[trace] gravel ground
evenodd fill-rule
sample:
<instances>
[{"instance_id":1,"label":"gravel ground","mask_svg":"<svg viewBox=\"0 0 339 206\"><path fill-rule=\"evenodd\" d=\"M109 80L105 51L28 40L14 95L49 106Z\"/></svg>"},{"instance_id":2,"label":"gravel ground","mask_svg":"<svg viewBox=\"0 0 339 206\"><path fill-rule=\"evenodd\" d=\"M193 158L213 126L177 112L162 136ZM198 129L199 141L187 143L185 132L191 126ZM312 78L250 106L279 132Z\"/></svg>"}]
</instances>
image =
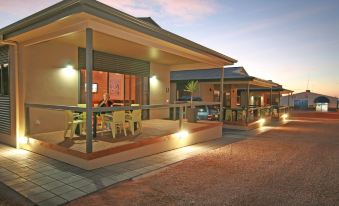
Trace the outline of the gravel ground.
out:
<instances>
[{"instance_id":1,"label":"gravel ground","mask_svg":"<svg viewBox=\"0 0 339 206\"><path fill-rule=\"evenodd\" d=\"M267 132L184 161L167 168L158 173L116 185L94 194L82 198L70 203L69 205L189 205L317 205L339 205L339 117L330 119L323 116L312 115L310 119L300 114L288 124L274 129Z\"/></svg>"}]
</instances>

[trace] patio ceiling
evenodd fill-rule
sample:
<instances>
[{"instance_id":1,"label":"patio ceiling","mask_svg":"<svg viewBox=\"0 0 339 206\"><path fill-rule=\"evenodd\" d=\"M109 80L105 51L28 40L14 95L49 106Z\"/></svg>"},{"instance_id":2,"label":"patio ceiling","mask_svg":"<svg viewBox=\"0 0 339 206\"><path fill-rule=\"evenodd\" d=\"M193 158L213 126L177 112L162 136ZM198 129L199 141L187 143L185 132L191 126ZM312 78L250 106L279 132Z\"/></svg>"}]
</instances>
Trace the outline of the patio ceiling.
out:
<instances>
[{"instance_id":1,"label":"patio ceiling","mask_svg":"<svg viewBox=\"0 0 339 206\"><path fill-rule=\"evenodd\" d=\"M94 31L93 36L93 45L95 50L122 56L138 59L146 61L169 65L186 64L192 64L197 63L197 61L163 51L157 48L152 47L143 45L126 40L112 36L99 32ZM56 39L55 41L62 43L65 43L85 48L85 31L80 31L78 32L74 32Z\"/></svg>"},{"instance_id":2,"label":"patio ceiling","mask_svg":"<svg viewBox=\"0 0 339 206\"><path fill-rule=\"evenodd\" d=\"M84 36L83 32L87 28L92 28L94 32L94 49L134 58L166 64L170 65L174 69L183 65L184 68L192 64L197 68L204 67L220 67L233 64L236 60L200 45L196 43L155 26L129 15L95 1L75 0L69 0L55 5L29 17L0 30L0 37L7 41L14 41L26 46L28 46L62 37L61 41L67 41L74 40L71 43L84 46Z\"/></svg>"}]
</instances>

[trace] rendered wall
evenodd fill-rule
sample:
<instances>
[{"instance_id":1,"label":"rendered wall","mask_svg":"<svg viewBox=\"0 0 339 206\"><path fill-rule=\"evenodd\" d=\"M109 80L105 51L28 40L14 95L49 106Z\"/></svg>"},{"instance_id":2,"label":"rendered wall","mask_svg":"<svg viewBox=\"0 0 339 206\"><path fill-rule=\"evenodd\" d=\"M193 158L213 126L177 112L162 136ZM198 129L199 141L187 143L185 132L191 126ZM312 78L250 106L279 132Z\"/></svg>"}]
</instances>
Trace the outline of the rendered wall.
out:
<instances>
[{"instance_id":1,"label":"rendered wall","mask_svg":"<svg viewBox=\"0 0 339 206\"><path fill-rule=\"evenodd\" d=\"M200 83L199 86L199 95L205 103L206 102L213 102L213 84L207 83Z\"/></svg>"},{"instance_id":2,"label":"rendered wall","mask_svg":"<svg viewBox=\"0 0 339 206\"><path fill-rule=\"evenodd\" d=\"M168 66L151 62L150 66L150 70L151 76L156 76L156 78L151 78L150 81L150 104L168 104L170 100L170 70ZM157 109L155 110L151 110L150 113L150 118L153 119L169 118L169 109Z\"/></svg>"},{"instance_id":3,"label":"rendered wall","mask_svg":"<svg viewBox=\"0 0 339 206\"><path fill-rule=\"evenodd\" d=\"M25 47L23 51L23 61L22 68L25 72L24 84L25 90L25 102L29 103L76 106L78 102L78 81L79 75L77 69L78 48L75 46L55 42L51 41L52 42L41 43L37 45ZM35 109L31 109L30 118L30 133L39 133L64 130L65 126L66 117L64 112ZM72 65L75 70L68 70L64 68L68 65Z\"/></svg>"}]
</instances>

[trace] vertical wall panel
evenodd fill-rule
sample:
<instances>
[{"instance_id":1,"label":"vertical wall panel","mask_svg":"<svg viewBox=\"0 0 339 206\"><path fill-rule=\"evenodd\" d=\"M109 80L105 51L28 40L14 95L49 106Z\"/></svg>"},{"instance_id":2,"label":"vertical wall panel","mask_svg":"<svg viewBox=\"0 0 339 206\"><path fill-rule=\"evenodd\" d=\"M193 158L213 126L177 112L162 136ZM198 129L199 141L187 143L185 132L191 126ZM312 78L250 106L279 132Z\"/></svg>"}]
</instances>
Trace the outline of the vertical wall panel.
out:
<instances>
[{"instance_id":1,"label":"vertical wall panel","mask_svg":"<svg viewBox=\"0 0 339 206\"><path fill-rule=\"evenodd\" d=\"M0 133L10 135L11 131L11 127L10 102L10 97L8 96L4 96L0 94ZM1 47L0 48L0 64L8 64L9 62L9 47L7 46L3 46Z\"/></svg>"}]
</instances>

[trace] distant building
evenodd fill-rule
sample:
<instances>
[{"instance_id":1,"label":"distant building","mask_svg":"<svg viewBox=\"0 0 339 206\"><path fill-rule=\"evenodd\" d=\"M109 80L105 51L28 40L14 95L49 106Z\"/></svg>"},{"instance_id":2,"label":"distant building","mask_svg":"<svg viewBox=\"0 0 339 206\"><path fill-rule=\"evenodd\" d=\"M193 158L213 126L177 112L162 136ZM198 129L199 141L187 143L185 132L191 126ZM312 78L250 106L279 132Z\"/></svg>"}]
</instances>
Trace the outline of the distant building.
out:
<instances>
[{"instance_id":1,"label":"distant building","mask_svg":"<svg viewBox=\"0 0 339 206\"><path fill-rule=\"evenodd\" d=\"M281 105L285 105L287 106L289 101L290 101L290 105L294 107L295 109L304 110L315 110L321 112L334 111L338 110L338 98L325 95L311 92L309 89L304 92L293 94L290 98L290 99L286 96L281 97Z\"/></svg>"}]
</instances>

